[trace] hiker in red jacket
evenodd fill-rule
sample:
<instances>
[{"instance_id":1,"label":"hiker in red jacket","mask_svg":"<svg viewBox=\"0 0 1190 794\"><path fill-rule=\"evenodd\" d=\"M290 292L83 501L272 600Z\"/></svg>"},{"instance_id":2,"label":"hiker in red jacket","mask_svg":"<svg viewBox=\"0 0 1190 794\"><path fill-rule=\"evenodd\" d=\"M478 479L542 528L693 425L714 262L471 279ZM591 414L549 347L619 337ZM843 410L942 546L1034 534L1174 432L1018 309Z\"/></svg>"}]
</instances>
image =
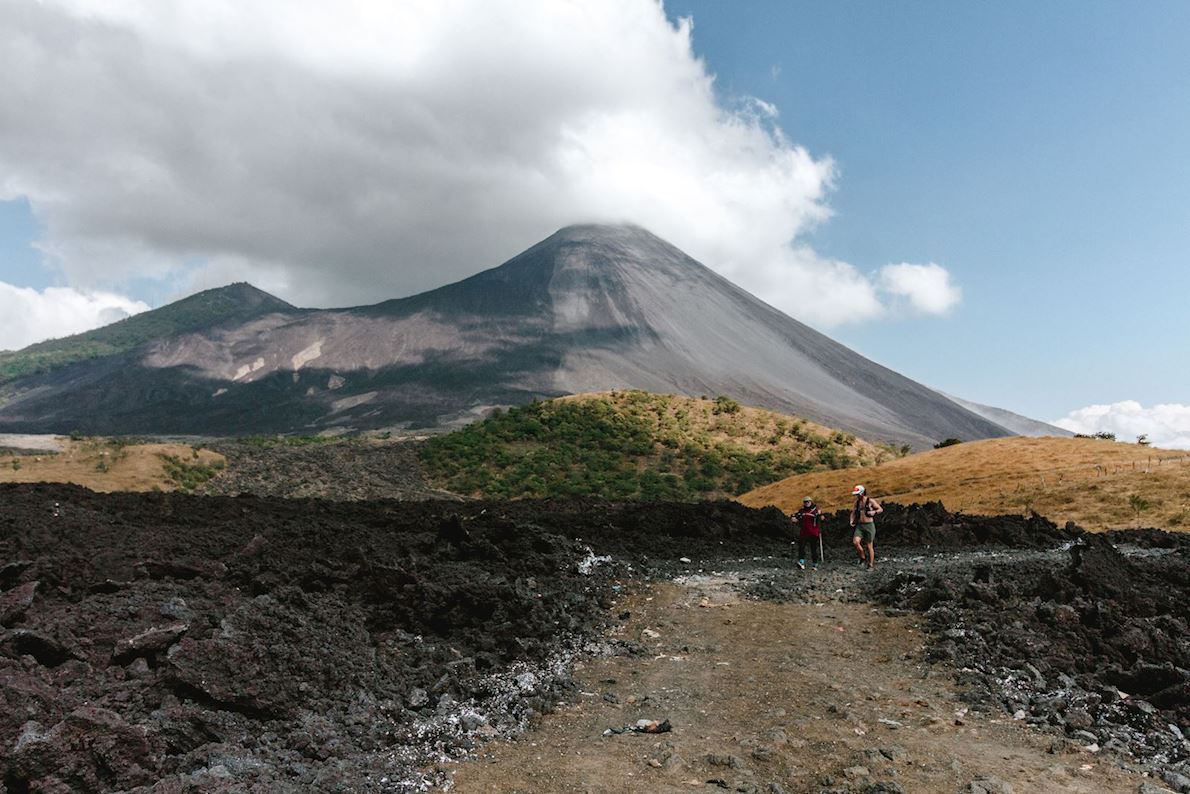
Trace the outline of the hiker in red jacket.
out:
<instances>
[{"instance_id":1,"label":"hiker in red jacket","mask_svg":"<svg viewBox=\"0 0 1190 794\"><path fill-rule=\"evenodd\" d=\"M821 526L822 514L810 497L805 497L802 508L794 515L793 520L800 528L798 540L798 565L799 569L805 570L807 545L810 549L813 570L817 570L821 561Z\"/></svg>"}]
</instances>

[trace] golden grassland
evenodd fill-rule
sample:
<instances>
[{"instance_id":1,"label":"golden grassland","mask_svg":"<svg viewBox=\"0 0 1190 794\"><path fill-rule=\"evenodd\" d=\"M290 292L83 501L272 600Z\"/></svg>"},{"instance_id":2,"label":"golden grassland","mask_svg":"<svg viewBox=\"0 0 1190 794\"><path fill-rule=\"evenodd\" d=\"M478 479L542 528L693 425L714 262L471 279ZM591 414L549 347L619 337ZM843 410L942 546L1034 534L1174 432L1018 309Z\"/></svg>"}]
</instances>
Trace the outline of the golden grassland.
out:
<instances>
[{"instance_id":1,"label":"golden grassland","mask_svg":"<svg viewBox=\"0 0 1190 794\"><path fill-rule=\"evenodd\" d=\"M211 451L175 443L125 443L119 439L63 439L61 449L58 453L0 454L0 483L28 483L47 482L76 484L98 492L190 490L225 465L224 456Z\"/></svg>"},{"instance_id":2,"label":"golden grassland","mask_svg":"<svg viewBox=\"0 0 1190 794\"><path fill-rule=\"evenodd\" d=\"M774 505L788 512L796 509L808 494L824 509L850 508L852 487L861 481L875 498L905 504L941 500L949 510L973 514L1038 513L1060 524L1071 521L1089 530L1100 530L1137 525L1190 530L1190 453L1096 439L1013 437L965 443L904 457L860 470L823 471L797 475L753 490L737 498L748 506Z\"/></svg>"}]
</instances>

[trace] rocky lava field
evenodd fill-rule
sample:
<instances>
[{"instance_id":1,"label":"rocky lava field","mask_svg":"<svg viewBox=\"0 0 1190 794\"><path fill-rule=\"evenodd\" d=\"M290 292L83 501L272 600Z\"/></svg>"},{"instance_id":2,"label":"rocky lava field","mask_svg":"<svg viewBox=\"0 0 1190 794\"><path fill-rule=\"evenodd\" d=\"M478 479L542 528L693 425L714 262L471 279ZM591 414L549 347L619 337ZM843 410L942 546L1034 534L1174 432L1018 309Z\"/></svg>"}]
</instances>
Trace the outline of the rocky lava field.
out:
<instances>
[{"instance_id":1,"label":"rocky lava field","mask_svg":"<svg viewBox=\"0 0 1190 794\"><path fill-rule=\"evenodd\" d=\"M0 780L3 791L411 791L446 780L440 765L497 736L516 734L574 694L569 665L584 655L641 653L633 641L608 641L601 629L624 617L609 609L614 597L637 582L706 566L751 566L768 572L750 586L753 597L785 599L812 585L789 569L787 526L781 513L732 504L612 504L594 501L492 503L286 500L273 498L94 493L70 486L24 485L0 487ZM877 543L909 562L877 568L852 595L893 609L923 611L932 632L931 657L955 669L972 702L1019 716L1065 740L1097 744L1123 762L1158 771L1173 788L1183 787L1190 727L1190 652L1185 605L1190 594L1187 536L1152 531L1091 536L1038 519L961 517L934 506L888 509ZM827 524L828 562L823 574L850 564L839 516Z\"/></svg>"}]
</instances>

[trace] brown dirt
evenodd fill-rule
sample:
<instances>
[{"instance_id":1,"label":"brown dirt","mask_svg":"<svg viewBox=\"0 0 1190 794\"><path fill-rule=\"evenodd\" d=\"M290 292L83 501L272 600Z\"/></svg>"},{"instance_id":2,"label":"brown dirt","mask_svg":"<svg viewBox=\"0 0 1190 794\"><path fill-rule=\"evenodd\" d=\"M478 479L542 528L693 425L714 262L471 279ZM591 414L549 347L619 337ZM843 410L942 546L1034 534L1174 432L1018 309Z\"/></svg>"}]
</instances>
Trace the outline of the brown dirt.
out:
<instances>
[{"instance_id":1,"label":"brown dirt","mask_svg":"<svg viewBox=\"0 0 1190 794\"><path fill-rule=\"evenodd\" d=\"M825 511L850 507L852 485L862 481L873 496L904 504L942 501L949 510L985 515L1035 511L1060 524L1070 521L1094 531L1134 526L1138 520L1128 501L1135 494L1150 504L1139 516L1141 525L1190 530L1190 453L1094 439L1016 437L964 443L907 457L860 470L840 470L797 475L743 494L738 500L750 506L774 505L792 513L809 494Z\"/></svg>"},{"instance_id":2,"label":"brown dirt","mask_svg":"<svg viewBox=\"0 0 1190 794\"><path fill-rule=\"evenodd\" d=\"M1062 745L1051 755L1051 737L1024 728L1006 716L968 713L957 698L950 674L932 668L922 659L926 640L917 618L889 617L867 605L836 602L777 604L738 599L729 577L707 576L649 585L616 607L632 614L615 636L642 642L649 652L639 658L616 657L592 661L576 672L582 700L546 717L539 728L514 741L488 744L478 759L460 766L454 777L456 792L614 792L719 790L718 780L729 790L778 792L863 791L954 792L989 774L1013 785L1018 792L1080 792L1135 791L1144 778L1116 768L1105 758ZM607 728L634 724L638 719L671 720L672 733L602 735Z\"/></svg>"}]
</instances>

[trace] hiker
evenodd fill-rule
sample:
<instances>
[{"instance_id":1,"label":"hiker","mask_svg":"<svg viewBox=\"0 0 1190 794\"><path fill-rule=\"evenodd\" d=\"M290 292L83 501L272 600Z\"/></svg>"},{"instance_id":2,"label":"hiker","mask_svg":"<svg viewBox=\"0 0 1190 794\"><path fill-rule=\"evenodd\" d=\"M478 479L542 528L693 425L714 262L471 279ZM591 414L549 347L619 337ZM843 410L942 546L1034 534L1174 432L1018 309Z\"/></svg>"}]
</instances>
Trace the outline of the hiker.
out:
<instances>
[{"instance_id":1,"label":"hiker","mask_svg":"<svg viewBox=\"0 0 1190 794\"><path fill-rule=\"evenodd\" d=\"M876 501L866 494L865 486L861 484L855 486L852 493L856 498L855 506L851 512L850 519L851 526L854 528L853 539L854 546L858 554L860 564L865 566L870 570L874 568L875 559L874 550L874 543L876 531L874 517L883 512L883 508Z\"/></svg>"},{"instance_id":2,"label":"hiker","mask_svg":"<svg viewBox=\"0 0 1190 794\"><path fill-rule=\"evenodd\" d=\"M798 568L805 571L807 557L806 550L808 545L811 551L812 569L817 570L821 561L821 526L822 514L809 496L803 500L802 508L796 512L792 520L799 525L800 529L797 543L798 547Z\"/></svg>"}]
</instances>

